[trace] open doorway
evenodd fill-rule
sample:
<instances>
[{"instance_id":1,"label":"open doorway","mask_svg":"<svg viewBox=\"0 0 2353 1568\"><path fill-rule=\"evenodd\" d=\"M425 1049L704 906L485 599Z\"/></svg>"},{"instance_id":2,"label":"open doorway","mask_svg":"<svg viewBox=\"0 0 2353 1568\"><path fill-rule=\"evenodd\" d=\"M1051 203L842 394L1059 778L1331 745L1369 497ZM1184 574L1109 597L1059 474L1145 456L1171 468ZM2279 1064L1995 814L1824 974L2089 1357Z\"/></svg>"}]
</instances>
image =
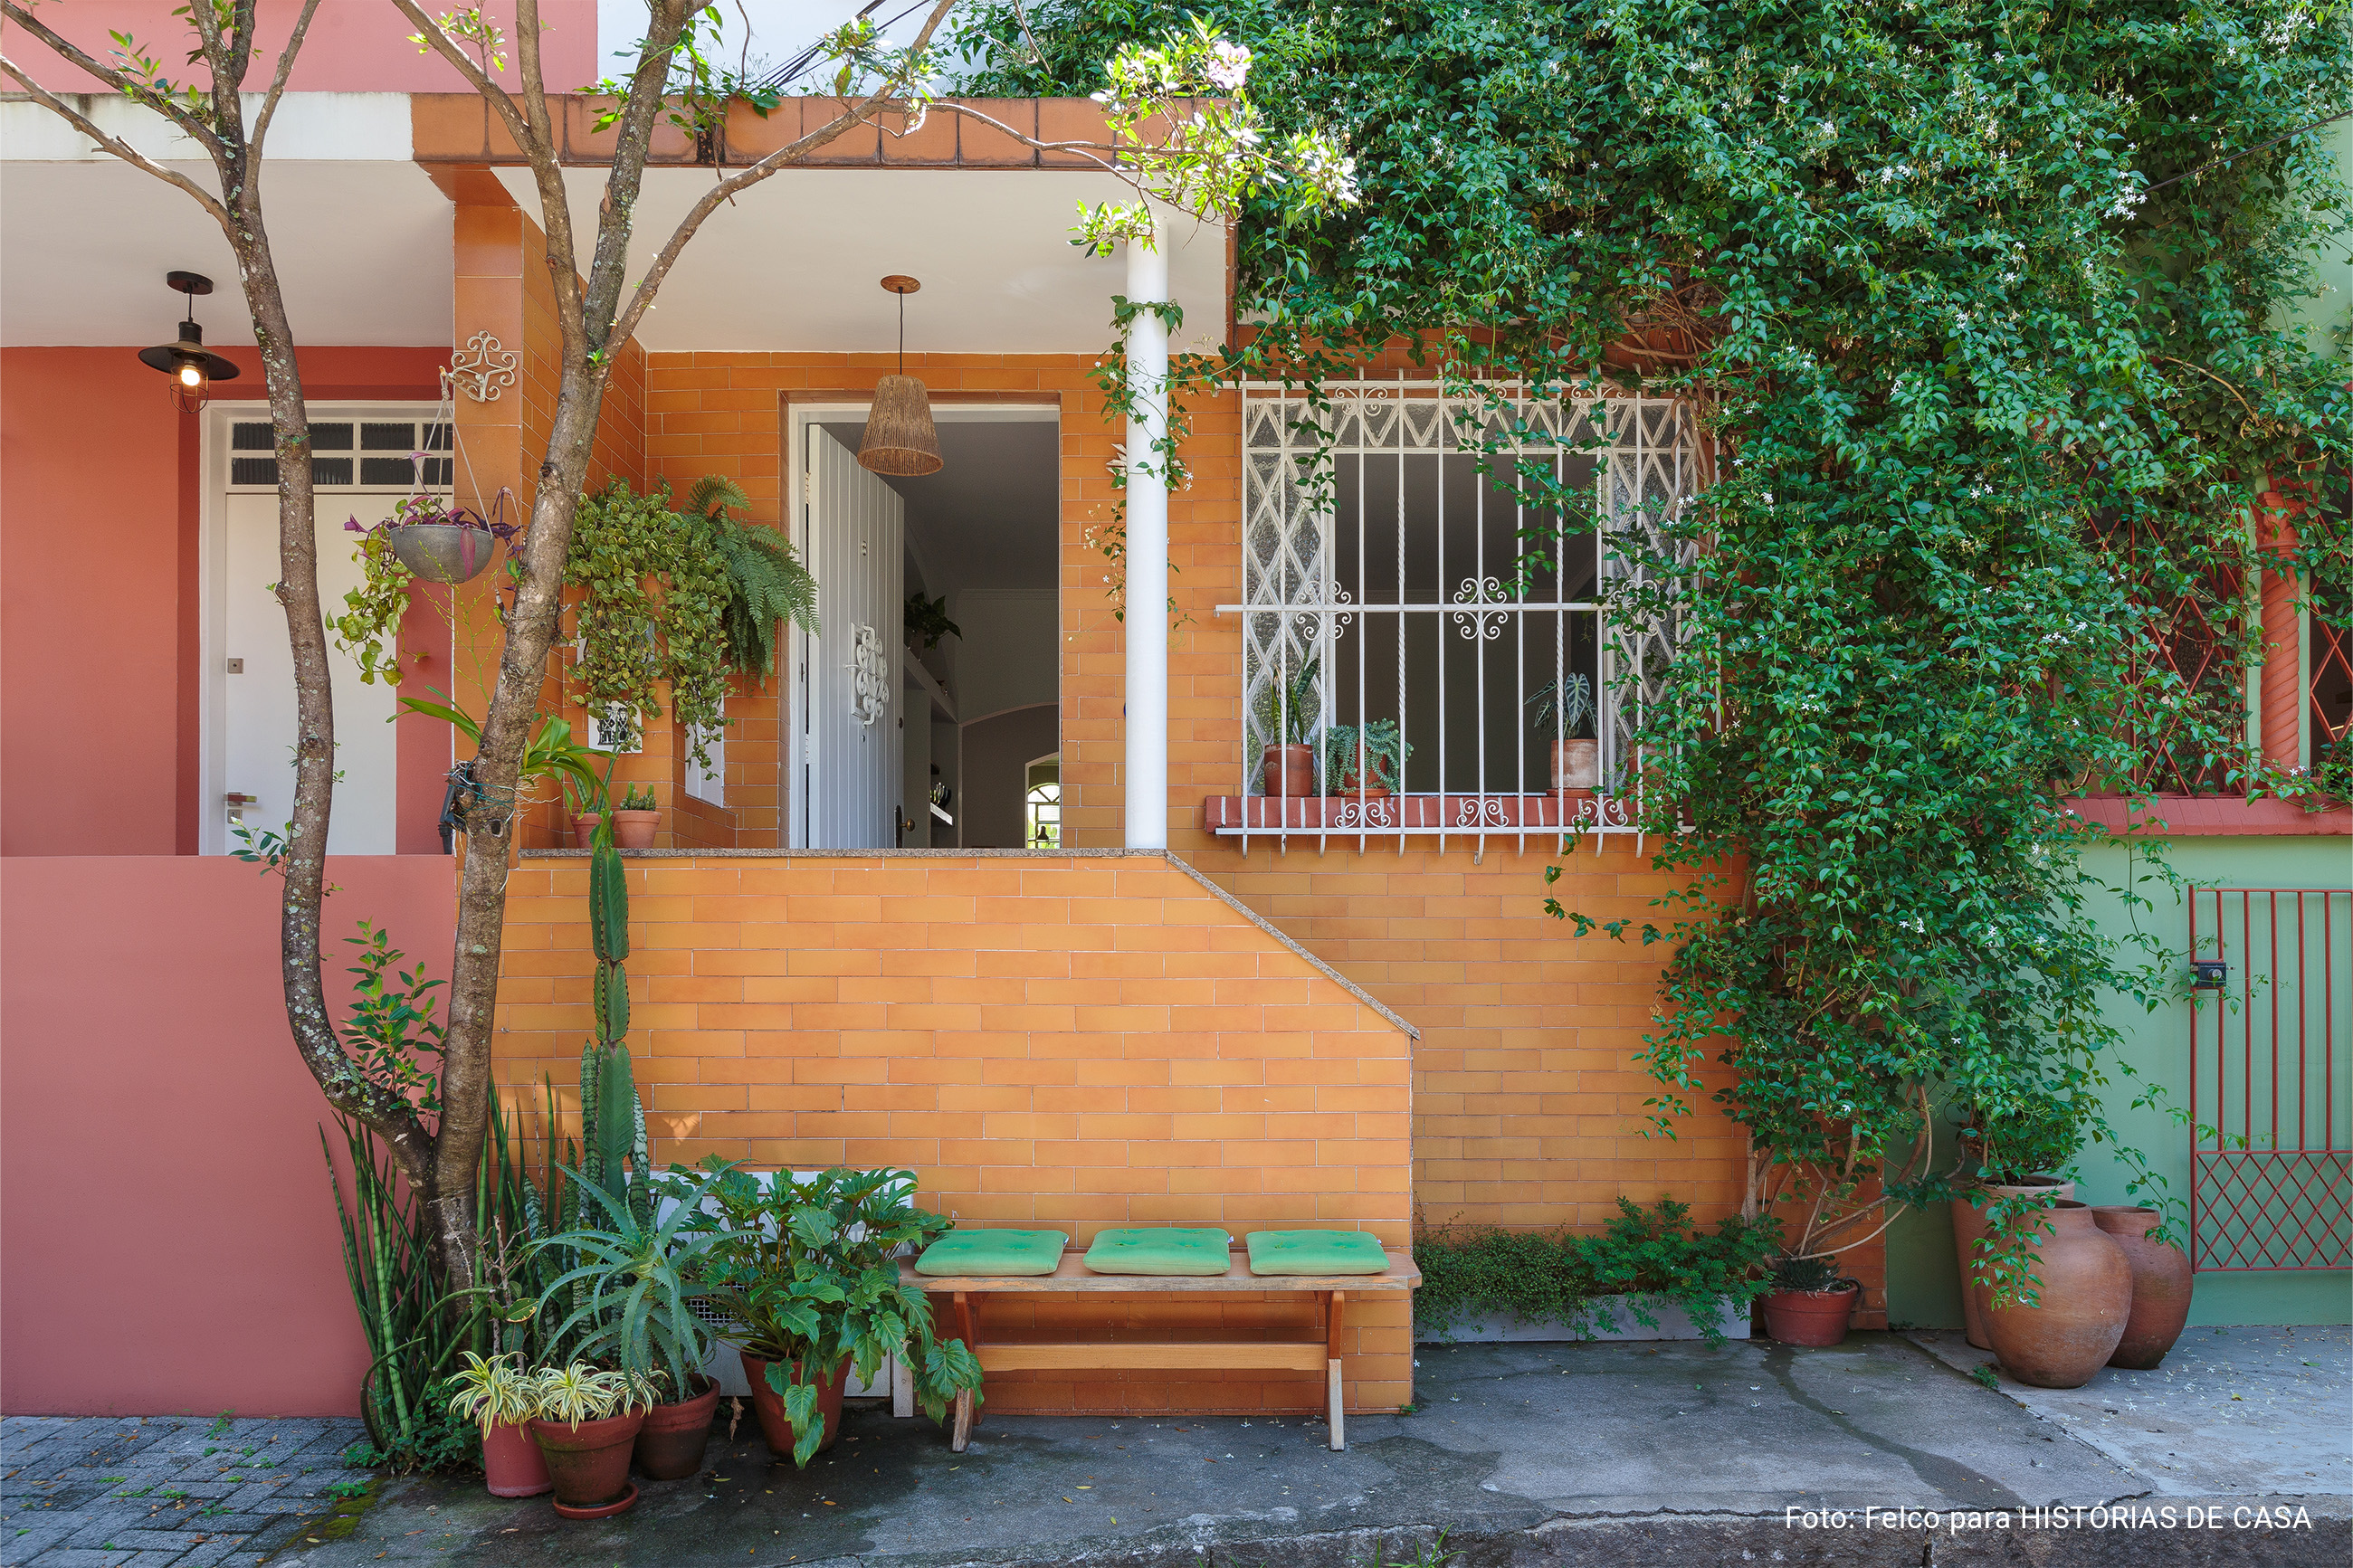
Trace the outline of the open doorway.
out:
<instances>
[{"instance_id":1,"label":"open doorway","mask_svg":"<svg viewBox=\"0 0 2353 1568\"><path fill-rule=\"evenodd\" d=\"M1036 763L1060 754L1060 463L1058 412L1053 406L934 404L943 468L924 478L879 477L855 466L866 414L862 407L795 406L789 437L801 487L800 544L818 584L819 634L798 637L788 773L793 783L792 843L808 847L1019 847L1030 843L1029 797Z\"/></svg>"}]
</instances>

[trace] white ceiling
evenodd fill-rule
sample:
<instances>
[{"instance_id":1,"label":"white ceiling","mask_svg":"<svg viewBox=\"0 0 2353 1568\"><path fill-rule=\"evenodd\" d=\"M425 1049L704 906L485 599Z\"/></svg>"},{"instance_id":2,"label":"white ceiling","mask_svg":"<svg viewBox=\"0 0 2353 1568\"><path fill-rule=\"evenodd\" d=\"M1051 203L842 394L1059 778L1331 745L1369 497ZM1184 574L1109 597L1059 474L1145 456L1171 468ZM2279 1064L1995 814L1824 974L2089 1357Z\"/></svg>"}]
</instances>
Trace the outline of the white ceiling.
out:
<instances>
[{"instance_id":1,"label":"white ceiling","mask_svg":"<svg viewBox=\"0 0 2353 1568\"><path fill-rule=\"evenodd\" d=\"M1053 414L937 405L934 412L944 467L935 474L919 478L882 477L904 499L904 526L933 596L955 590L1055 589L1060 580L1060 431ZM822 426L854 453L863 435L863 421L827 419Z\"/></svg>"},{"instance_id":2,"label":"white ceiling","mask_svg":"<svg viewBox=\"0 0 2353 1568\"><path fill-rule=\"evenodd\" d=\"M914 275L924 287L907 300L907 347L914 353L1093 353L1112 342L1111 296L1126 291L1124 259L1090 259L1067 242L1079 203L1129 199L1130 192L1113 177L1077 170L787 169L715 211L682 254L638 336L649 350L886 353L897 344L897 300L878 287L885 274ZM1180 221L1167 240L1171 291L1186 311L1186 329L1172 346L1201 350L1223 339L1227 248L1224 230ZM657 169L647 172L630 256L634 275L713 179L708 170ZM606 172L586 167L566 172L571 210L584 219L597 211ZM528 171L504 167L497 173L527 213L541 210Z\"/></svg>"},{"instance_id":3,"label":"white ceiling","mask_svg":"<svg viewBox=\"0 0 2353 1568\"><path fill-rule=\"evenodd\" d=\"M236 262L216 225L183 192L120 162L26 162L0 161L0 343L10 345L143 345L171 340L185 300L163 283L169 269L193 270L213 278L216 291L197 303L197 317L210 343L251 345L254 335L237 288ZM272 244L298 342L314 345L438 346L451 342L452 205L419 166L410 162L271 161L262 187ZM176 169L214 186L209 164L174 164Z\"/></svg>"}]
</instances>

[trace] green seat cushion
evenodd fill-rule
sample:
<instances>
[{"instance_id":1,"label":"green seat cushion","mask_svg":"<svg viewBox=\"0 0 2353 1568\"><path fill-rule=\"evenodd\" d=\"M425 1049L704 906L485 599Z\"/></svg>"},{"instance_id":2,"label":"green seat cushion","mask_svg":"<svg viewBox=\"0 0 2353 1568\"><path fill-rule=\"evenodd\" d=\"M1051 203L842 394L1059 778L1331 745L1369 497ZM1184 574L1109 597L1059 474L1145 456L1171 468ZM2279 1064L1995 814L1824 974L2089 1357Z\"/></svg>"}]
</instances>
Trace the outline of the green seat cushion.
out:
<instances>
[{"instance_id":1,"label":"green seat cushion","mask_svg":"<svg viewBox=\"0 0 2353 1568\"><path fill-rule=\"evenodd\" d=\"M977 1228L954 1230L931 1245L919 1257L914 1267L919 1274L935 1277L1031 1277L1053 1274L1069 1239L1066 1232Z\"/></svg>"},{"instance_id":2,"label":"green seat cushion","mask_svg":"<svg viewBox=\"0 0 2353 1568\"><path fill-rule=\"evenodd\" d=\"M1084 1256L1087 1268L1100 1274L1154 1276L1217 1276L1229 1272L1230 1237L1220 1227L1131 1227L1108 1229L1099 1234Z\"/></svg>"},{"instance_id":3,"label":"green seat cushion","mask_svg":"<svg viewBox=\"0 0 2353 1568\"><path fill-rule=\"evenodd\" d=\"M1375 1236L1362 1231L1317 1230L1251 1231L1245 1238L1252 1275L1325 1275L1379 1274L1388 1267L1385 1250Z\"/></svg>"}]
</instances>

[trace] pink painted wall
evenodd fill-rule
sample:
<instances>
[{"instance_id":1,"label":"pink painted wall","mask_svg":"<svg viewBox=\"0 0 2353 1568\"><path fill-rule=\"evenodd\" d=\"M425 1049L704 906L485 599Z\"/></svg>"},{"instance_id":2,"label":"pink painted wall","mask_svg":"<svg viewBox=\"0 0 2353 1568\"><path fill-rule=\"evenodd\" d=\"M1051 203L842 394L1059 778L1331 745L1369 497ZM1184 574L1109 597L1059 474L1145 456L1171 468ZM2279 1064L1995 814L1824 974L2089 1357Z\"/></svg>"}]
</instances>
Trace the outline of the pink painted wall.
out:
<instances>
[{"instance_id":1,"label":"pink painted wall","mask_svg":"<svg viewBox=\"0 0 2353 1568\"><path fill-rule=\"evenodd\" d=\"M385 0L322 0L289 84L293 91L467 91L465 80L437 55L424 55L407 38L412 26ZM106 5L49 5L37 12L40 21L104 64L114 47L109 30L128 32L178 80L185 75L185 56L193 46L185 19L173 16L176 0L118 0ZM570 90L596 79L595 0L542 0L543 76L551 90ZM10 58L26 67L38 83L57 90L93 91L93 79L18 26L0 25L0 42ZM257 7L259 53L245 82L248 91L264 90L301 7L299 0L260 0ZM482 7L512 40L514 34L512 0L491 0ZM507 79L516 77L511 46Z\"/></svg>"},{"instance_id":2,"label":"pink painted wall","mask_svg":"<svg viewBox=\"0 0 2353 1568\"><path fill-rule=\"evenodd\" d=\"M164 378L138 362L132 347L21 347L0 350L0 856L194 853L196 824L198 420L172 408ZM332 347L301 353L306 391L312 398L431 400L445 349ZM436 776L449 765L448 731L436 721L410 718L398 730L402 782L396 843L403 853L438 853ZM223 348L246 371L242 387L259 384L255 350ZM446 666L446 633L434 638Z\"/></svg>"},{"instance_id":3,"label":"pink painted wall","mask_svg":"<svg viewBox=\"0 0 2353 1568\"><path fill-rule=\"evenodd\" d=\"M112 856L0 860L0 1409L11 1414L354 1415L365 1350L343 1276L337 1224L317 1137L327 1109L289 1039L279 984L276 885L240 862L219 858ZM327 931L336 946L363 915L388 926L410 959L446 977L453 931L452 860L385 856L331 860Z\"/></svg>"}]
</instances>

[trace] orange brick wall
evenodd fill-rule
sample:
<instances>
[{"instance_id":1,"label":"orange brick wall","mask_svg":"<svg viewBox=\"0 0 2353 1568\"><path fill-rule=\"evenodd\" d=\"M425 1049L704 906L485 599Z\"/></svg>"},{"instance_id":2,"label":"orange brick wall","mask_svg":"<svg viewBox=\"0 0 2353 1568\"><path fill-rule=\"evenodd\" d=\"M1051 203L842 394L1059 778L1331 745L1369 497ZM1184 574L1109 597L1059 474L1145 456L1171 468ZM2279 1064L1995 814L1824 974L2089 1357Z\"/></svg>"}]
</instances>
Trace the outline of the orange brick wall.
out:
<instances>
[{"instance_id":1,"label":"orange brick wall","mask_svg":"<svg viewBox=\"0 0 2353 1568\"><path fill-rule=\"evenodd\" d=\"M913 852L883 856L806 853L631 857L631 988L637 1077L653 1110L702 1111L700 1133L656 1157L691 1161L713 1152L764 1167L908 1166L920 1174L920 1203L971 1222L1059 1227L1082 1243L1113 1224L1316 1225L1368 1230L1397 1248L1409 1239L1410 1036L1182 866L1159 856ZM573 1082L590 1020L585 857L526 858L512 879L497 1037L501 1083ZM992 1409L1145 1408L1310 1411L1321 1397L1315 1378L1256 1373L1208 1376L1108 1373L992 1377ZM1391 1407L1412 1397L1408 1308L1396 1300L1354 1311L1348 1367L1352 1406ZM1219 1326L1221 1336L1311 1338L1307 1298L1271 1296L1224 1303L1165 1302L1118 1311L1119 1320L1168 1331ZM990 1333L1039 1325L1017 1307L990 1314ZM1106 1308L1079 1302L1052 1321L1102 1322Z\"/></svg>"}]
</instances>

